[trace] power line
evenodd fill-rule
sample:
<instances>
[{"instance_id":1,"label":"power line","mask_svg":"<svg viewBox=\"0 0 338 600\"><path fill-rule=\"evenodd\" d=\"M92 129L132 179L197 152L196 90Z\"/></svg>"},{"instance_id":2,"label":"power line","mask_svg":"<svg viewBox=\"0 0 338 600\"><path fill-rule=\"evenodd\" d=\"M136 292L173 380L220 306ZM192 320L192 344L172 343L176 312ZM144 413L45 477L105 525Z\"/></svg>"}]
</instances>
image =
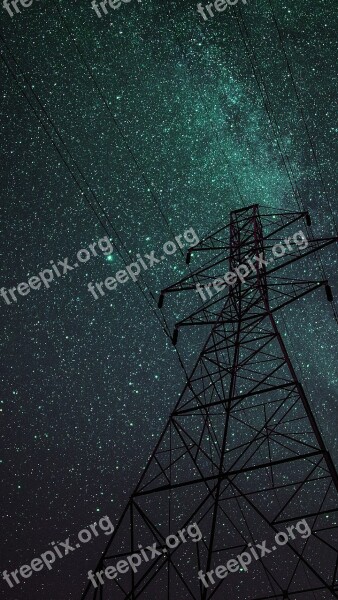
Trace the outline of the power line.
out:
<instances>
[{"instance_id":1,"label":"power line","mask_svg":"<svg viewBox=\"0 0 338 600\"><path fill-rule=\"evenodd\" d=\"M275 115L269 92L266 85L262 74L259 75L258 59L250 36L243 17L241 8L239 8L239 18L236 11L232 14L236 20L239 31L244 44L245 50L249 59L252 71L260 93L265 111L266 112L273 136L271 136L271 140L276 142L278 150L280 155L294 195L298 208L306 212L306 210L297 182L293 167L290 159L286 151L282 146L280 128ZM193 82L193 75L188 61L187 60L185 50L176 32L175 23L171 11L170 0L167 3L167 13L172 25L172 29L192 80ZM329 280L323 264L321 256L316 256L318 266L325 280ZM338 313L334 303L331 303L332 309L335 320L338 324ZM313 233L312 226L307 225L308 237L310 232L313 238ZM196 87L200 99L203 105L203 99L198 88ZM241 27L242 22L243 28ZM246 34L247 40L245 39Z\"/></svg>"},{"instance_id":2,"label":"power line","mask_svg":"<svg viewBox=\"0 0 338 600\"><path fill-rule=\"evenodd\" d=\"M258 59L248 30L244 20L241 8L239 6L239 10L240 20L235 11L235 16L242 39L246 49L259 90L261 94L271 127L276 137L276 141L289 177L290 182L293 188L296 201L299 208L306 212L306 208L300 193L297 183L293 186L286 164L288 164L292 175L296 181L291 162L287 154L285 160L284 158L282 149L278 139L279 131L279 126L275 117L272 103L262 75L260 75L264 92L267 98L268 106L266 105L263 93L256 69L258 70ZM328 280L328 278L321 256L316 256L316 259L319 269L322 273L324 279ZM334 303L331 304L334 317L338 324L338 313ZM307 233L310 231L312 238L313 236L312 225L306 225ZM240 25L240 21L241 21L248 40L248 44L247 45L244 34ZM250 54L248 45L249 45L251 49L252 54L257 66L256 68L250 55ZM273 126L272 119L275 124L275 127Z\"/></svg>"},{"instance_id":3,"label":"power line","mask_svg":"<svg viewBox=\"0 0 338 600\"><path fill-rule=\"evenodd\" d=\"M159 211L171 234L174 235L169 221L161 206L159 199L152 189L152 183L150 182L133 150L130 145L127 138L118 122L109 105L93 71L81 50L75 36L69 26L67 21L59 7L57 0L53 0L54 5L66 30L78 53L85 68L94 84L94 86L109 113L114 125L122 139L131 157L145 184L147 189L157 206ZM183 256L183 253L181 247L179 250Z\"/></svg>"},{"instance_id":4,"label":"power line","mask_svg":"<svg viewBox=\"0 0 338 600\"><path fill-rule=\"evenodd\" d=\"M258 60L248 31L245 24L241 11L239 13L240 17L239 18L236 11L231 13L236 20L238 27L247 55L249 59L252 71L262 99L264 109L268 117L268 120L274 137L270 138L275 141L291 186L297 205L300 210L304 209L300 192L297 184L296 179L290 159L286 151L282 147L280 131L279 125L275 116L272 104L268 90L265 84L263 76L259 73ZM241 26L241 21L243 25L243 30ZM247 42L245 38L245 33L247 38Z\"/></svg>"},{"instance_id":5,"label":"power line","mask_svg":"<svg viewBox=\"0 0 338 600\"><path fill-rule=\"evenodd\" d=\"M88 197L87 193L83 191L82 186L51 135L45 123L32 103L26 91L20 82L18 77L2 52L1 57L8 70L12 76L16 84L26 99L35 115L57 152L61 160L85 199L109 238L110 238L110 233L106 226L99 215L94 205ZM95 193L91 188L82 171L78 166L70 151L68 149L60 133L45 109L24 73L22 73L24 80L34 96L47 119L59 139L65 147L67 153L73 161L75 165L99 206L117 238L127 254L124 243L121 237L115 229L110 219L105 210L100 203ZM165 328L162 322L150 302L138 281L136 283L152 311L155 315L167 337L170 338L169 327ZM0 37L5 46L10 54L18 69L20 69L16 59L8 47L1 33ZM127 264L118 246L113 242L118 254L126 266ZM149 290L152 297L154 299L153 293Z\"/></svg>"},{"instance_id":6,"label":"power line","mask_svg":"<svg viewBox=\"0 0 338 600\"><path fill-rule=\"evenodd\" d=\"M83 191L80 183L62 154L41 117L36 110L14 71L2 53L1 57L19 89L23 94L34 113L53 145L67 170L85 198L89 206L94 213L104 230L110 239L110 234L106 226L101 219L92 203L85 192ZM47 112L23 71L22 75L27 85L31 91L57 136L65 148L66 153L70 156L89 189L105 216L114 233L120 242L122 247L129 256L124 243L121 237L115 229L107 213L100 203L95 192L92 189L85 176L73 157L61 135L57 127L49 116ZM136 282L150 309L158 321L166 337L171 340L170 329L166 319L162 311L160 311L161 319L147 297L138 280ZM175 348L175 353L187 380L188 374L178 348ZM18 69L20 70L18 62L5 41L2 35L0 34L1 39L15 63ZM148 284L143 282L156 306L157 304L156 299ZM128 263L124 259L122 254L117 245L113 242L118 254L126 266ZM144 280L144 273L142 275Z\"/></svg>"},{"instance_id":7,"label":"power line","mask_svg":"<svg viewBox=\"0 0 338 600\"><path fill-rule=\"evenodd\" d=\"M75 47L75 48L91 79L94 83L94 86L108 111L115 127L121 136L136 166L148 188L148 190L159 209L160 213L170 232L174 237L174 232L172 231L170 223L161 207L160 202L153 190L151 189L151 185L140 163L132 149L123 131L111 109L103 91L97 80L95 75L89 64L85 58L75 37L59 7L57 0L53 0L54 4L62 22L63 22L66 30ZM166 320L160 308L162 316L167 328L168 326ZM184 254L181 248L178 249L183 257ZM152 298L156 301L150 289L149 290ZM202 302L199 296L198 300L201 304ZM190 267L188 267L189 272L192 274ZM242 197L242 201L244 204L244 200ZM182 359L179 357L180 363Z\"/></svg>"},{"instance_id":8,"label":"power line","mask_svg":"<svg viewBox=\"0 0 338 600\"><path fill-rule=\"evenodd\" d=\"M320 180L327 203L332 217L335 230L338 236L338 228L333 211L329 196L319 162L317 154L311 134L307 123L302 105L302 101L289 59L286 50L281 30L279 26L273 6L272 1L268 0L269 5L273 21L277 30L280 44L285 60L295 94L298 104L300 112L304 125L306 133L312 153L319 175Z\"/></svg>"},{"instance_id":9,"label":"power line","mask_svg":"<svg viewBox=\"0 0 338 600\"><path fill-rule=\"evenodd\" d=\"M205 114L208 114L208 108L205 104L204 100L199 88L195 83L194 79L194 75L186 55L185 49L176 31L175 22L171 11L170 0L167 0L166 6L166 10L170 23L171 21L172 31L177 42L177 44L181 52L187 71L190 76L191 82L196 91L200 101L205 110ZM230 176L230 177L233 182L243 207L247 204L243 195L240 189L237 179L233 173L230 165L230 161L224 150L223 144L217 130L214 126L214 122L210 120L211 125L218 143L219 143L220 149L226 162Z\"/></svg>"}]
</instances>

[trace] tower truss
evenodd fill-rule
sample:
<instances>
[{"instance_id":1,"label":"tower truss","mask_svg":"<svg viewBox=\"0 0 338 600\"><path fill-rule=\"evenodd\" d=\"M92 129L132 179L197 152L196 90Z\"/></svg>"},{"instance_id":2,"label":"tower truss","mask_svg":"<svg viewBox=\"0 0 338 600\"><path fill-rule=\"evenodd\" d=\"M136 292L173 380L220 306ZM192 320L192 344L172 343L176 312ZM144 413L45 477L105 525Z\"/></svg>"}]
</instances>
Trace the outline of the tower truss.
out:
<instances>
[{"instance_id":1,"label":"tower truss","mask_svg":"<svg viewBox=\"0 0 338 600\"><path fill-rule=\"evenodd\" d=\"M269 212L254 205L230 213L230 222L188 250L187 261L201 253L207 262L186 277L162 291L159 306L169 294L190 292L195 300L202 296L204 304L176 324L172 342L181 342L186 327L208 327L207 338L176 405L138 483L94 572L101 572L154 543L159 551L152 560L143 560L135 572L131 569L109 580L103 573L104 583L88 584L82 598L125 600L210 600L260 600L288 598L292 600L325 600L338 597L337 571L338 567L338 476L307 397L291 361L278 326L278 311L322 287L331 303L333 298L328 281L314 277L299 278L301 261L335 242L338 238L315 238L309 235L310 216L303 212ZM166 537L187 529L194 522L203 535L199 542L189 539L169 549ZM251 554L250 564L222 572L220 568L243 553ZM301 535L295 527L300 521L309 525L307 534ZM255 557L263 542L270 551ZM288 534L286 543L276 545L275 540L283 539L281 532ZM200 574L213 573L205 580Z\"/></svg>"}]
</instances>

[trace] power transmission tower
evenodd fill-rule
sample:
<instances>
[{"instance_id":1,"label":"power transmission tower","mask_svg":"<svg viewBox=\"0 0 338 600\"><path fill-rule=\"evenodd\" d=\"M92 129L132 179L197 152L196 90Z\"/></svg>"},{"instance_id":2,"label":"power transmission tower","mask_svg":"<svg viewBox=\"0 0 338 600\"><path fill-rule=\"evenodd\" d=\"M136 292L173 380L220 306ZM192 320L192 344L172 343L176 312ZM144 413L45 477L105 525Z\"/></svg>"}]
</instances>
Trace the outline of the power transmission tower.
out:
<instances>
[{"instance_id":1,"label":"power transmission tower","mask_svg":"<svg viewBox=\"0 0 338 600\"><path fill-rule=\"evenodd\" d=\"M88 584L82 598L106 599L179 600L191 599L206 600L252 600L279 599L304 600L338 598L337 570L338 566L338 482L337 473L314 417L311 407L289 357L275 317L279 309L323 287L328 300L332 303L332 292L327 280L299 279L300 263L338 238L317 239L303 233L311 224L309 214L302 212L279 213L267 211L262 215L257 204L231 212L229 223L188 251L187 263L193 253L203 252L212 258L195 272L162 291L159 303L162 307L164 295L191 290L196 300L199 294L208 301L176 325L173 341L177 343L178 331L189 326L208 326L211 331L180 397L95 571L99 572L147 546L156 543L160 552L151 560L144 560L135 573L132 569L109 580L103 573L104 583ZM167 537L185 529L196 522L204 538L196 543L189 539L170 549L165 543ZM221 578L219 567L245 552L251 555L251 564L234 566ZM302 537L294 527L304 519L312 533ZM227 271L237 274L227 282L214 281ZM267 547L270 551L259 556L257 545ZM213 575L204 579L199 575L211 571ZM275 545L275 538L284 543Z\"/></svg>"}]
</instances>

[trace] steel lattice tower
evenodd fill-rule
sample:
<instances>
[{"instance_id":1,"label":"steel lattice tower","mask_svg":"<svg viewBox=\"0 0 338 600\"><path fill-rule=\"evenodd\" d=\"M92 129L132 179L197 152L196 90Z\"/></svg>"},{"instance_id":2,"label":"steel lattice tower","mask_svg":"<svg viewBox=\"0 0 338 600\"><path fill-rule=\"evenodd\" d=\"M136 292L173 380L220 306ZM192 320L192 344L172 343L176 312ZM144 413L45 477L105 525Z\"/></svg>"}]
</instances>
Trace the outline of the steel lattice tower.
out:
<instances>
[{"instance_id":1,"label":"steel lattice tower","mask_svg":"<svg viewBox=\"0 0 338 600\"><path fill-rule=\"evenodd\" d=\"M311 224L308 213L260 213L258 204L231 213L229 224L203 240L188 252L187 263L192 253L207 252L208 262L187 277L162 291L159 306L163 306L164 294L192 291L195 299L197 282L208 301L176 325L173 341L177 342L178 331L187 326L209 326L209 334L191 374L178 401L99 563L95 571L106 567L154 542L163 550L166 537L196 522L203 534L202 541L183 543L140 566L137 573L129 572L94 588L90 583L82 597L87 599L200 600L252 600L279 599L304 600L338 598L337 570L338 477L303 388L293 367L274 316L283 307L323 286L328 300L333 301L328 281L299 279L299 262L337 240L333 238L315 239L307 234L307 247L292 246L283 254L278 243ZM242 569L222 579L215 577L215 584L206 588L197 576L199 571L208 572L265 540L271 550L275 534L305 518L313 533L305 539L299 536ZM250 264L250 274L232 285L210 287L211 281L243 264Z\"/></svg>"}]
</instances>

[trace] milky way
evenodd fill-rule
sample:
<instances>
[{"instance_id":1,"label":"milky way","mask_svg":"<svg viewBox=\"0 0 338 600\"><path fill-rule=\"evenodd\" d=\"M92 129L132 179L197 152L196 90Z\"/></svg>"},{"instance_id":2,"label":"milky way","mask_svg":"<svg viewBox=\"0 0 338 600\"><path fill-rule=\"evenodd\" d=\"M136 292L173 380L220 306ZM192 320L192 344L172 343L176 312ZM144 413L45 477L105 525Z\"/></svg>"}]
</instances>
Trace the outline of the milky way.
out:
<instances>
[{"instance_id":1,"label":"milky way","mask_svg":"<svg viewBox=\"0 0 338 600\"><path fill-rule=\"evenodd\" d=\"M3 556L1 571L15 569L47 550L50 543L73 535L104 514L116 522L182 389L184 375L174 350L154 314L159 291L188 272L180 251L147 271L137 284L128 282L95 301L87 289L88 282L102 281L123 267L125 261L162 248L163 244L192 226L200 237L228 219L229 211L253 203L284 210L297 209L297 199L311 214L315 235L334 235L331 207L335 212L334 161L334 1L251 0L203 22L191 0L133 1L98 19L87 0L62 2L47 0L34 3L11 18L1 6L1 69L2 197L1 285L7 289L29 279L54 262L68 257L73 264L77 252L106 235L107 229L116 247L112 256L99 255L47 288L32 292L9 305L0 297L3 320L2 416L3 420ZM279 323L298 374L307 387L309 398L328 447L338 462L338 449L334 433L337 420L337 324L323 292L319 291L287 309ZM87 577L107 542L102 535L46 572L35 573L12 590L1 581L1 597L20 600L79 598ZM321 253L334 293L338 294L337 253L332 248ZM188 368L194 363L194 348L187 333L179 348ZM165 310L171 328L180 309ZM98 199L101 224L91 208ZM311 277L320 277L314 261Z\"/></svg>"}]
</instances>

